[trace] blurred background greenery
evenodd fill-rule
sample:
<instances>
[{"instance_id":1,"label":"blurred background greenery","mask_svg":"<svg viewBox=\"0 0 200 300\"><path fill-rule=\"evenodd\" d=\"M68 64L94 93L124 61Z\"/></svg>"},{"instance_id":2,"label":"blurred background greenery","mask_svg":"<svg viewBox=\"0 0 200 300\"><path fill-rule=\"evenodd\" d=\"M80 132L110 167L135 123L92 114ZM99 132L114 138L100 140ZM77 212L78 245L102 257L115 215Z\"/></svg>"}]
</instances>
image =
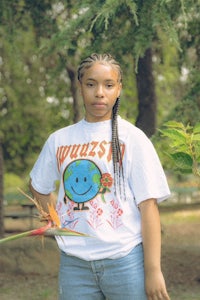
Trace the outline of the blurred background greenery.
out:
<instances>
[{"instance_id":1,"label":"blurred background greenery","mask_svg":"<svg viewBox=\"0 0 200 300\"><path fill-rule=\"evenodd\" d=\"M174 164L165 153L169 151L169 142L163 138L158 130L169 120L175 120L193 126L200 120L200 36L199 32L200 24L200 1L189 0L171 1L165 0L135 1L129 0L125 1L101 0L86 1L48 0L43 1L17 0L10 1L0 0L0 203L11 203L22 199L21 194L17 190L18 185L28 191L28 179L30 170L47 137L52 131L80 120L83 116L84 112L76 83L76 71L80 61L91 52L110 52L121 64L123 71L123 88L120 115L124 117L140 128L153 140L169 179L172 189L178 189L183 194L190 190L196 192L196 179L189 175L178 174L174 173Z\"/></svg>"}]
</instances>

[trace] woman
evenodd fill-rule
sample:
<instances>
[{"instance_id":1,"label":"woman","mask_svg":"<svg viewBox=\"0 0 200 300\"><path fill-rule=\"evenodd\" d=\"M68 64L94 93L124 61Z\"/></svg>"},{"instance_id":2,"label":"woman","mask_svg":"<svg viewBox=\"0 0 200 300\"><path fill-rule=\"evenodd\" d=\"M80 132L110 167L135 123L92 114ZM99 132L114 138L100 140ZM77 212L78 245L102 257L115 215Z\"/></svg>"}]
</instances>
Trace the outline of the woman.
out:
<instances>
[{"instance_id":1,"label":"woman","mask_svg":"<svg viewBox=\"0 0 200 300\"><path fill-rule=\"evenodd\" d=\"M35 198L46 208L48 202L54 201L62 226L88 234L88 237L68 237L56 238L61 252L59 279L59 300L101 300L105 299L114 300L169 300L160 264L161 254L161 238L160 219L157 204L167 198L170 194L166 179L158 157L152 144L142 131L118 116L118 111L122 86L122 73L119 65L110 54L93 54L81 62L78 72L78 81L85 109L85 118L76 124L61 129L50 135L43 148L30 174L31 180L30 188ZM56 180L61 181L57 200L53 194Z\"/></svg>"}]
</instances>

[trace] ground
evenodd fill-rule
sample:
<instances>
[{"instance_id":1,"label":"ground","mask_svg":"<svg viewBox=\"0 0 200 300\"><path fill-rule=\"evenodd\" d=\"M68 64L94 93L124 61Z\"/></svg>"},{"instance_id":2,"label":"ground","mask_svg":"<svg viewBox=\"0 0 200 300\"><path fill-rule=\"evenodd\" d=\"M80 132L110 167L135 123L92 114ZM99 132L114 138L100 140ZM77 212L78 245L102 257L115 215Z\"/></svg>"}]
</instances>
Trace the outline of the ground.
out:
<instances>
[{"instance_id":1,"label":"ground","mask_svg":"<svg viewBox=\"0 0 200 300\"><path fill-rule=\"evenodd\" d=\"M59 262L59 253L56 242L53 238L46 238L42 240L41 238L32 237L30 238L23 238L0 245L0 300L23 300L27 299L34 300L43 300L41 299L53 300L57 300L57 277ZM161 207L162 239L162 266L171 300L200 300L200 209L200 205L185 206L177 209L176 207ZM29 227L28 221L6 220L6 226L9 231L14 228L23 229Z\"/></svg>"}]
</instances>

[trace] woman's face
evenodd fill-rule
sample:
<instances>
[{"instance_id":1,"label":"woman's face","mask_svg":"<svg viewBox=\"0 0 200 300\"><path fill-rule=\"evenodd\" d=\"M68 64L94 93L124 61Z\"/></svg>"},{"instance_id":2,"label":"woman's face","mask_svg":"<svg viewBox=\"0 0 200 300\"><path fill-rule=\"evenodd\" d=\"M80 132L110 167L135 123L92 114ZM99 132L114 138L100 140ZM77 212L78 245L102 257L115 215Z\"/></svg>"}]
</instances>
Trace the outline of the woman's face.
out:
<instances>
[{"instance_id":1,"label":"woman's face","mask_svg":"<svg viewBox=\"0 0 200 300\"><path fill-rule=\"evenodd\" d=\"M82 95L86 113L85 114L85 119L89 122L97 122L106 120L111 119L112 113L112 109L117 99L120 95L122 85L120 81L119 74L118 70L114 66L100 62L95 62L90 68L85 70L80 85L81 95Z\"/></svg>"}]
</instances>

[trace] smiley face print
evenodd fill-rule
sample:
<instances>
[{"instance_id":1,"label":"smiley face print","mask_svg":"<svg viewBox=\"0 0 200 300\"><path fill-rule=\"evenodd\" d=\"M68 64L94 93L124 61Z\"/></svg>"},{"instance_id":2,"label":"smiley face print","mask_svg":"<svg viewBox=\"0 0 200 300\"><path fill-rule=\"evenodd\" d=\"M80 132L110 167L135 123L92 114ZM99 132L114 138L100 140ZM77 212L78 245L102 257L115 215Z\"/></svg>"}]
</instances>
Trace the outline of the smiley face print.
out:
<instances>
[{"instance_id":1,"label":"smiley face print","mask_svg":"<svg viewBox=\"0 0 200 300\"><path fill-rule=\"evenodd\" d=\"M81 160L76 160L70 163L66 168L63 175L63 180L65 192L66 197L73 202L77 203L77 207L74 208L74 210L85 210L90 209L83 204L93 199L99 192L101 185L101 173L99 169L92 161L88 160L80 159Z\"/></svg>"}]
</instances>

